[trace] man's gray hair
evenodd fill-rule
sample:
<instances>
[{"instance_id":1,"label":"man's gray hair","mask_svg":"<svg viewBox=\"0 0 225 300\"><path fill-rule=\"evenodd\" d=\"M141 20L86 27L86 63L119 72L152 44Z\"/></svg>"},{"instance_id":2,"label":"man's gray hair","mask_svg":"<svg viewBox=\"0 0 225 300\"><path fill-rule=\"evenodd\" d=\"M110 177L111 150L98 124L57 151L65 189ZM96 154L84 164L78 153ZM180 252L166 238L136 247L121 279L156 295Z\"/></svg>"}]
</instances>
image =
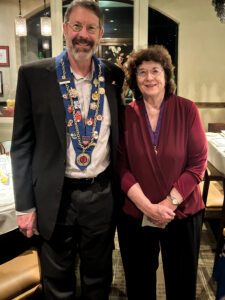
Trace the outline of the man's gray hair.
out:
<instances>
[{"instance_id":1,"label":"man's gray hair","mask_svg":"<svg viewBox=\"0 0 225 300\"><path fill-rule=\"evenodd\" d=\"M69 6L68 6L64 16L64 23L68 23L69 21L70 15L75 8L78 7L82 7L91 11L99 18L99 27L102 28L103 26L103 14L100 8L97 3L93 0L75 0L71 2Z\"/></svg>"}]
</instances>

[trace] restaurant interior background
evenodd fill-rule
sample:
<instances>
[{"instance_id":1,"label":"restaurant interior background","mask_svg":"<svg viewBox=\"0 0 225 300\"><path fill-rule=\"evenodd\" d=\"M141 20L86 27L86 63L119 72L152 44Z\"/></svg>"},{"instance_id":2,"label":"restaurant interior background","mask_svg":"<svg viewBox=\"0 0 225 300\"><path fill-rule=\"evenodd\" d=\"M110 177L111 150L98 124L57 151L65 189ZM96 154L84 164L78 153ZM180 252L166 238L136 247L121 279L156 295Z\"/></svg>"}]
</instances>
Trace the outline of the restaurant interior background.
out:
<instances>
[{"instance_id":1,"label":"restaurant interior background","mask_svg":"<svg viewBox=\"0 0 225 300\"><path fill-rule=\"evenodd\" d=\"M224 86L225 70L224 66L225 56L225 24L221 23L215 11L211 0L175 0L171 1L163 0L148 0L148 22L142 23L143 12L138 14L138 5L143 5L145 1L136 0L132 1L99 1L99 5L103 10L105 18L105 32L98 54L102 57L111 58L122 58L124 63L126 55L134 48L142 47L145 43L140 42L143 36L147 34L147 44L159 43L165 45L169 50L176 68L177 94L190 99L197 103L204 126L207 131L208 122L223 122L225 113L225 91ZM7 99L15 99L18 69L21 64L45 57L57 55L63 48L62 26L59 22L62 18L63 12L70 1L54 0L28 0L21 0L21 15L27 19L27 37L16 37L14 22L19 13L19 0L0 0L0 52L5 51L4 47L7 47L9 57L8 65L0 65L0 102L1 112L6 104ZM54 14L52 21L52 37L41 37L40 28L40 18L45 14ZM13 118L2 118L0 120L0 140L11 140ZM120 56L122 52L125 56Z\"/></svg>"},{"instance_id":2,"label":"restaurant interior background","mask_svg":"<svg viewBox=\"0 0 225 300\"><path fill-rule=\"evenodd\" d=\"M175 66L175 80L177 84L177 95L193 100L197 104L205 130L208 131L208 123L217 122L225 122L225 90L224 86L225 70L225 24L221 22L216 13L211 0L158 0L110 1L98 0L99 4L104 14L104 35L97 54L122 66L131 50L146 47L151 44L162 44L168 48ZM13 108L15 101L18 69L21 64L57 55L64 49L64 43L62 29L63 15L70 0L0 0L0 134L0 142L11 141L13 121ZM23 236L18 234L15 215L15 210L10 165L10 156L1 154L0 167L7 163L10 179L6 185L3 181L7 178L1 177L0 188L0 200L1 211L9 222L5 222L0 219L0 231L1 245L7 246L11 240L16 247L0 247L4 254L0 256L0 264L14 257L27 247L27 239L22 240ZM20 8L22 16L26 18L27 36L23 37L17 36L15 30L15 19L19 16ZM51 36L41 36L41 29L40 18L44 16L51 17L52 32ZM209 260L206 253L210 279L213 262ZM8 153L10 147L10 142L4 144ZM205 276L201 277L208 283ZM127 101L131 100L128 94ZM204 260L203 268L206 269ZM209 247L208 243L205 247Z\"/></svg>"}]
</instances>

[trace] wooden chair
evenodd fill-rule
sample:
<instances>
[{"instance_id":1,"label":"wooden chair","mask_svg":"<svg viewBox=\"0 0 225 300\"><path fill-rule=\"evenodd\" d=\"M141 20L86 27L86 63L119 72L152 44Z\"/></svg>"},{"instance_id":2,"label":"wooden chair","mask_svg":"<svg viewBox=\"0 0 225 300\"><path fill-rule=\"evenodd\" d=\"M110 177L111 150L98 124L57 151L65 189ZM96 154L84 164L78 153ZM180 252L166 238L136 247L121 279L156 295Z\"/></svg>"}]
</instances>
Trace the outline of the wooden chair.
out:
<instances>
[{"instance_id":1,"label":"wooden chair","mask_svg":"<svg viewBox=\"0 0 225 300\"><path fill-rule=\"evenodd\" d=\"M202 194L203 200L205 204L205 218L216 218L220 219L221 217L223 204L225 200L225 178L222 173L221 173L212 165L208 162L207 169L205 173L203 185L202 190Z\"/></svg>"},{"instance_id":2,"label":"wooden chair","mask_svg":"<svg viewBox=\"0 0 225 300\"><path fill-rule=\"evenodd\" d=\"M214 266L218 259L222 249L224 247L225 237L225 201L224 201L222 209L221 218L220 220L219 231L217 243L216 253L215 255L215 259ZM225 190L225 186L224 184L224 188Z\"/></svg>"},{"instance_id":3,"label":"wooden chair","mask_svg":"<svg viewBox=\"0 0 225 300\"><path fill-rule=\"evenodd\" d=\"M4 146L0 143L0 155L3 154L5 154L5 150Z\"/></svg>"},{"instance_id":4,"label":"wooden chair","mask_svg":"<svg viewBox=\"0 0 225 300\"><path fill-rule=\"evenodd\" d=\"M208 123L208 131L211 132L220 132L221 130L225 130L225 123Z\"/></svg>"},{"instance_id":5,"label":"wooden chair","mask_svg":"<svg viewBox=\"0 0 225 300\"><path fill-rule=\"evenodd\" d=\"M210 183L210 189L209 186L209 182L207 176L207 172L205 176L205 181L200 183L201 191L202 189L203 200L205 204L205 213L204 218L207 219L221 219L222 215L222 209L225 199L224 188L225 184L224 180L222 185L220 181L215 181ZM206 194L206 185L208 185L207 190L207 195L204 195L204 191Z\"/></svg>"},{"instance_id":6,"label":"wooden chair","mask_svg":"<svg viewBox=\"0 0 225 300\"><path fill-rule=\"evenodd\" d=\"M0 299L4 300L13 299L11 300L34 299L41 299L41 288L42 290L41 281L41 277L39 261L38 254L36 249L29 249L18 256L0 265Z\"/></svg>"},{"instance_id":7,"label":"wooden chair","mask_svg":"<svg viewBox=\"0 0 225 300\"><path fill-rule=\"evenodd\" d=\"M216 225L216 231L215 231L217 243L215 251L215 262L218 257L223 239L222 230L225 226L225 221L223 222L223 216L225 218L225 176L220 172L208 161L207 168L205 173L204 180L200 185L202 189L202 194L203 200L205 204L205 213L204 218L208 220L211 224L218 224L218 230ZM219 132L225 128L225 123L208 123L208 132ZM209 221L213 218L214 220Z\"/></svg>"}]
</instances>

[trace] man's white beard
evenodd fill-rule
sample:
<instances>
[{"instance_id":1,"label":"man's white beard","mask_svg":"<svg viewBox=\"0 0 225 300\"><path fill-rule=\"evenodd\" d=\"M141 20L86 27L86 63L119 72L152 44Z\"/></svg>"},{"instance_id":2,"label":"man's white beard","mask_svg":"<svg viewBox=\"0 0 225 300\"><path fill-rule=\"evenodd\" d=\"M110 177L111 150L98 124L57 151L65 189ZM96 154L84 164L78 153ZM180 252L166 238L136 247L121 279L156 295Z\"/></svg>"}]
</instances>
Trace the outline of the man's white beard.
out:
<instances>
[{"instance_id":1,"label":"man's white beard","mask_svg":"<svg viewBox=\"0 0 225 300\"><path fill-rule=\"evenodd\" d=\"M77 49L72 45L70 45L66 42L67 51L68 49L76 61L82 61L87 60L92 57L92 55L96 52L98 45L98 44L93 46L92 48L87 51L84 50L86 50L85 48L81 49L82 48Z\"/></svg>"}]
</instances>

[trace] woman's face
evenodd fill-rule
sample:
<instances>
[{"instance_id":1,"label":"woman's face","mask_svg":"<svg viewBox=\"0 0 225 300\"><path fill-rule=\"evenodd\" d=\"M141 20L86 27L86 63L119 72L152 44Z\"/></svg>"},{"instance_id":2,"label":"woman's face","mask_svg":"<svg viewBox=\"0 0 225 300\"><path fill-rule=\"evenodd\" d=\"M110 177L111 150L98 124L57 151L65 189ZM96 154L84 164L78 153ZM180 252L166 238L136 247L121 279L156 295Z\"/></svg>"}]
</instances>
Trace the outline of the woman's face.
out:
<instances>
[{"instance_id":1,"label":"woman's face","mask_svg":"<svg viewBox=\"0 0 225 300\"><path fill-rule=\"evenodd\" d=\"M165 75L164 70L160 63L159 63L152 61L143 61L141 65L137 68L137 84L142 94L144 99L153 98L163 98L165 93Z\"/></svg>"}]
</instances>

